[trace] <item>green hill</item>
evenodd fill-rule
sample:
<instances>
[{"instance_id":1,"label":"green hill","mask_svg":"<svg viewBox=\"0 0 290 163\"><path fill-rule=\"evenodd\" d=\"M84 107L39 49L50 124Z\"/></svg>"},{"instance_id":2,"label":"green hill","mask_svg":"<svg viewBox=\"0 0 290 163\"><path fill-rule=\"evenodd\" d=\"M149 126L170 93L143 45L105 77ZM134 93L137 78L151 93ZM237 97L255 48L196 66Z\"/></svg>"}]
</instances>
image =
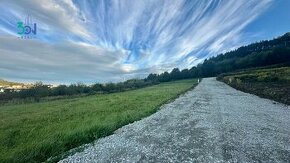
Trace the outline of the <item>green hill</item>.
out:
<instances>
[{"instance_id":1,"label":"green hill","mask_svg":"<svg viewBox=\"0 0 290 163\"><path fill-rule=\"evenodd\" d=\"M204 77L211 76L215 76L219 74L233 71L238 70L252 68L269 66L276 65L284 66L285 65L289 65L290 61L290 33L287 33L282 36L276 38L272 40L268 40L262 41L245 46L243 46L237 49L211 58L204 61L204 63L196 67L202 72L200 72Z\"/></svg>"},{"instance_id":2,"label":"green hill","mask_svg":"<svg viewBox=\"0 0 290 163\"><path fill-rule=\"evenodd\" d=\"M178 68L174 68L170 73L166 72L159 74L150 74L145 80L161 82L165 82L173 80L192 78L209 77L216 76L223 73L233 72L239 70L258 68L264 67L277 67L290 66L290 33L283 34L284 35L271 40L267 40L254 43L239 48L235 50L224 53L211 58L207 59L202 63L189 69L183 69L181 72Z\"/></svg>"}]
</instances>

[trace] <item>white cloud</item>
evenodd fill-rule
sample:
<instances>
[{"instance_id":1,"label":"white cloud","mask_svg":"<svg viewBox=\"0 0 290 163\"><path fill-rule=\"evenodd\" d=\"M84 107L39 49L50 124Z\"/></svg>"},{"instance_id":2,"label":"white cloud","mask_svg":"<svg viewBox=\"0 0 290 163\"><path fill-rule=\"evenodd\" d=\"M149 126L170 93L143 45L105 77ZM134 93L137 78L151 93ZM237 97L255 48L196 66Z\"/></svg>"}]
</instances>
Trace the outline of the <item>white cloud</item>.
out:
<instances>
[{"instance_id":1,"label":"white cloud","mask_svg":"<svg viewBox=\"0 0 290 163\"><path fill-rule=\"evenodd\" d=\"M60 33L72 34L80 36L86 39L91 39L92 35L85 27L86 23L82 21L83 19L80 14L79 8L78 10L71 0L60 1L56 0L20 0L16 1L6 0L1 0L0 5L4 7L6 11L7 10L11 11L11 13L14 13L18 20L14 20L15 22L24 19L28 14L40 24L39 28L46 27L44 28L45 32L53 31L58 32L59 35L63 35Z\"/></svg>"},{"instance_id":2,"label":"white cloud","mask_svg":"<svg viewBox=\"0 0 290 163\"><path fill-rule=\"evenodd\" d=\"M140 48L141 58L138 56L133 56L127 61L137 67L141 64L147 67L171 63L171 65L180 66L181 60L186 59L190 55L194 55L200 51L200 49L204 49L203 58L218 54L219 53L241 44L240 37L243 29L263 12L271 4L271 0L266 0L262 1L258 0L220 1L176 1L172 0L146 1L138 1L127 0L123 1L114 1L109 5L102 3L96 6L94 15L89 15L92 19L99 35L103 46L112 48L116 47L121 48L129 48L126 44L132 44L133 48ZM150 53L144 57L142 46L148 46ZM90 10L91 7L89 2L82 2L86 4L83 10ZM189 63L186 67L194 66Z\"/></svg>"},{"instance_id":3,"label":"white cloud","mask_svg":"<svg viewBox=\"0 0 290 163\"><path fill-rule=\"evenodd\" d=\"M126 74L132 70L132 66L125 66L121 64L123 59L120 55L121 51L109 51L100 47L84 44L66 42L59 44L46 44L32 40L27 40L10 37L0 37L0 52L1 56L0 65L0 73L2 77L9 78L14 77L12 78L27 80L31 79L36 80L41 80L49 82L65 81L78 82L76 81L88 82L101 81L99 82L112 81L116 81L122 79L122 75ZM124 58L127 54L123 54Z\"/></svg>"},{"instance_id":4,"label":"white cloud","mask_svg":"<svg viewBox=\"0 0 290 163\"><path fill-rule=\"evenodd\" d=\"M0 0L0 9L3 9L4 21L0 21L0 28L5 34L0 33L0 73L1 77L16 79L75 82L76 81L91 82L95 80L102 81L116 81L124 78L144 76L152 72L159 73L170 70L175 67L184 68L189 68L199 63L204 59L226 51L243 44L243 31L249 23L253 22L271 4L272 0L209 1L153 0L79 1L65 0L61 1L55 0L20 0L16 1L6 0ZM14 31L4 26L10 23L10 19L22 19L28 13L39 22L40 32L36 40L22 40L12 36Z\"/></svg>"}]
</instances>

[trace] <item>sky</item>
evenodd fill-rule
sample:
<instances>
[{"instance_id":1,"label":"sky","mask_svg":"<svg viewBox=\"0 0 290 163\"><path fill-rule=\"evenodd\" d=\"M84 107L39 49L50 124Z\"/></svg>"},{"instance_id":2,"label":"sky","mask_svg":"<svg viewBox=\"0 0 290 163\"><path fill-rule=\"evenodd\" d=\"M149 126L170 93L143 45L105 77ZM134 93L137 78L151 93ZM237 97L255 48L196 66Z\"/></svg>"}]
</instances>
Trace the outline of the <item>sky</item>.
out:
<instances>
[{"instance_id":1,"label":"sky","mask_svg":"<svg viewBox=\"0 0 290 163\"><path fill-rule=\"evenodd\" d=\"M250 43L266 39L271 39L290 31L290 0L284 0L163 0L14 0L0 0L0 78L13 81L28 82L42 81L45 83L62 84L81 82L85 83L106 82L117 82L132 78L143 78L150 73L160 73L166 71L170 71L175 67L182 69L194 66L206 59ZM37 33L30 38L24 38L19 33L18 22L24 22L28 16L31 24L36 24Z\"/></svg>"}]
</instances>

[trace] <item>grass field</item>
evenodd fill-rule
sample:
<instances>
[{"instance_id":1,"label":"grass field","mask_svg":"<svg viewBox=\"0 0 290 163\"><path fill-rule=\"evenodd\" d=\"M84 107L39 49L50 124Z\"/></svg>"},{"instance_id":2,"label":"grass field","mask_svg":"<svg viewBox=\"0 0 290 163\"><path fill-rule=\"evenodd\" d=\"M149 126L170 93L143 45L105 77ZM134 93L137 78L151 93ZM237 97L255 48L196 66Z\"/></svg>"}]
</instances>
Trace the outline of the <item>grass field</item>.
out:
<instances>
[{"instance_id":1,"label":"grass field","mask_svg":"<svg viewBox=\"0 0 290 163\"><path fill-rule=\"evenodd\" d=\"M135 90L117 93L90 96L36 103L18 104L12 104L0 106L0 162L40 162L45 160L52 156L56 156L82 144L91 142L96 139L113 133L118 128L147 116L157 111L159 106L178 96L180 94L191 88L197 84L196 80L182 80L180 81L170 82Z\"/></svg>"},{"instance_id":2,"label":"grass field","mask_svg":"<svg viewBox=\"0 0 290 163\"><path fill-rule=\"evenodd\" d=\"M218 79L224 82L237 89L250 93L255 94L262 97L267 98L290 105L290 67L282 67L280 68L274 68L251 70L247 70L239 72L234 73L224 74L218 77Z\"/></svg>"}]
</instances>

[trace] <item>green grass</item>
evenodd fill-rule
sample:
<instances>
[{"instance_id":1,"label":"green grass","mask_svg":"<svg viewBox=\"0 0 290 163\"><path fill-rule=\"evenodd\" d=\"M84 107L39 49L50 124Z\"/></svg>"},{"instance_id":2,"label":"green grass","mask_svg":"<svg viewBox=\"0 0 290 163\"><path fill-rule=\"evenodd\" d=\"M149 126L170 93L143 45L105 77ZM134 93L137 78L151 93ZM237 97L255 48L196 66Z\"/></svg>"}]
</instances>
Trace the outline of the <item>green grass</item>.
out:
<instances>
[{"instance_id":1,"label":"green grass","mask_svg":"<svg viewBox=\"0 0 290 163\"><path fill-rule=\"evenodd\" d=\"M135 90L124 92L108 94L87 96L78 98L66 99L37 103L19 104L0 106L0 162L40 162L45 160L52 156L56 156L82 144L91 142L96 139L113 133L117 129L124 125L128 124L156 112L159 106L163 104L196 85L196 80L182 80L180 81L170 82Z\"/></svg>"},{"instance_id":2,"label":"green grass","mask_svg":"<svg viewBox=\"0 0 290 163\"><path fill-rule=\"evenodd\" d=\"M252 70L248 70L234 73L224 74L218 77L218 79L224 82L237 89L250 93L255 94L262 97L272 99L289 105L290 103L290 67L281 67L279 68L273 68Z\"/></svg>"}]
</instances>

